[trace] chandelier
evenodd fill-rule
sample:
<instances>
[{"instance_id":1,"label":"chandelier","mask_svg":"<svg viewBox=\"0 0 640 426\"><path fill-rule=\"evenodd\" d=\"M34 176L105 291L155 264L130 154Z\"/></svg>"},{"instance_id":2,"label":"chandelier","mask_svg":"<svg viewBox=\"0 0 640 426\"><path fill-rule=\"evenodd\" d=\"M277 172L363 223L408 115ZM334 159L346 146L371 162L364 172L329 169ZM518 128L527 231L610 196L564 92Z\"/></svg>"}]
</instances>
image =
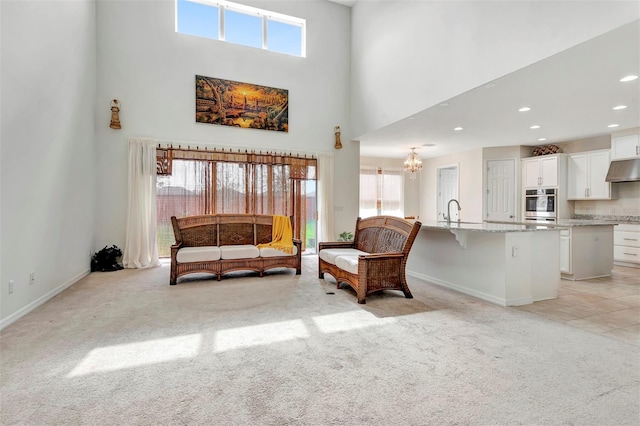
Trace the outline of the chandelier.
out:
<instances>
[{"instance_id":1,"label":"chandelier","mask_svg":"<svg viewBox=\"0 0 640 426\"><path fill-rule=\"evenodd\" d=\"M411 173L410 178L415 180L415 172L422 170L422 162L419 157L417 153L415 152L415 148L411 148L411 152L409 154L407 158L404 162L404 166L403 167L404 171Z\"/></svg>"}]
</instances>

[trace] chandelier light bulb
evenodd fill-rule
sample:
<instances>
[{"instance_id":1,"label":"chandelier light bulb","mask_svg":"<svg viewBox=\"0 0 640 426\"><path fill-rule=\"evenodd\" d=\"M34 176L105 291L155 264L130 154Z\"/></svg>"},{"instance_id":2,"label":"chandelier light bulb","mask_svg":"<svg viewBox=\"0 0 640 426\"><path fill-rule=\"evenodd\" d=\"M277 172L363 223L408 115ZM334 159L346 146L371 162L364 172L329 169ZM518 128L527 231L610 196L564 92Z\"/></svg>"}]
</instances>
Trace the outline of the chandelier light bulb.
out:
<instances>
[{"instance_id":1,"label":"chandelier light bulb","mask_svg":"<svg viewBox=\"0 0 640 426\"><path fill-rule=\"evenodd\" d=\"M422 162L414 148L411 148L411 151L408 156L404 163L403 169L407 172L411 173L410 178L415 179L416 172L422 170Z\"/></svg>"}]
</instances>

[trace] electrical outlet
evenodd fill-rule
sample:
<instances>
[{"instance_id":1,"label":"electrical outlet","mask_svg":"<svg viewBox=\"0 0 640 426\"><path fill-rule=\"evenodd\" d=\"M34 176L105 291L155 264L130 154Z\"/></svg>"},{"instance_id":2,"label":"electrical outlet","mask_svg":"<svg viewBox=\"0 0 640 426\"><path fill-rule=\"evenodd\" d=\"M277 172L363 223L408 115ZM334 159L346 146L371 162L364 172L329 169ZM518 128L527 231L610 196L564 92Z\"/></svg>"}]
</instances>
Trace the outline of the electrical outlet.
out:
<instances>
[{"instance_id":1,"label":"electrical outlet","mask_svg":"<svg viewBox=\"0 0 640 426\"><path fill-rule=\"evenodd\" d=\"M14 280L10 280L9 282L8 293L11 294L13 293L14 289Z\"/></svg>"},{"instance_id":2,"label":"electrical outlet","mask_svg":"<svg viewBox=\"0 0 640 426\"><path fill-rule=\"evenodd\" d=\"M33 285L35 282L35 272L31 272L30 275L30 285Z\"/></svg>"}]
</instances>

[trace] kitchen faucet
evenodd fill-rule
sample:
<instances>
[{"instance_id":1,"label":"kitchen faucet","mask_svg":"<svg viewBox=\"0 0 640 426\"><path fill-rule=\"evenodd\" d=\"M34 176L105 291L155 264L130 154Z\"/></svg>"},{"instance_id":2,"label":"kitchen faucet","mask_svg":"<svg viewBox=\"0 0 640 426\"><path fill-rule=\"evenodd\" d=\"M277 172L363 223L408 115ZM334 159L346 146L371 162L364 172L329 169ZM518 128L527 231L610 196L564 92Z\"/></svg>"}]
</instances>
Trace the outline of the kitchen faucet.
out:
<instances>
[{"instance_id":1,"label":"kitchen faucet","mask_svg":"<svg viewBox=\"0 0 640 426\"><path fill-rule=\"evenodd\" d=\"M450 199L447 206L447 214L446 221L447 219L447 224L450 224L451 220L449 219L451 218L450 213L450 206L452 202L455 202L457 204L458 212L462 211L461 210L460 203L455 199ZM458 217L457 222L460 223L460 216L458 213Z\"/></svg>"}]
</instances>

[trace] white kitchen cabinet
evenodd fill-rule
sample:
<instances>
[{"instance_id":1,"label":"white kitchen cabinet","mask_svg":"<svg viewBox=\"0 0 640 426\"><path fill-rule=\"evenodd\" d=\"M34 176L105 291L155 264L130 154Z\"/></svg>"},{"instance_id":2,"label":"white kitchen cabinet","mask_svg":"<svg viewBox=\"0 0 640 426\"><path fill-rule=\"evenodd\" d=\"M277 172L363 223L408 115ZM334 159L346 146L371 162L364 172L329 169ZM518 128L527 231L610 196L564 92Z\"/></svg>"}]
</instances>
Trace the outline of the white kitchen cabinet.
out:
<instances>
[{"instance_id":1,"label":"white kitchen cabinet","mask_svg":"<svg viewBox=\"0 0 640 426\"><path fill-rule=\"evenodd\" d=\"M618 265L640 268L640 225L626 224L619 224L614 231L614 263Z\"/></svg>"},{"instance_id":2,"label":"white kitchen cabinet","mask_svg":"<svg viewBox=\"0 0 640 426\"><path fill-rule=\"evenodd\" d=\"M580 200L611 199L611 183L605 181L609 166L610 160L610 150L607 149L573 154L569 156L568 161L567 184L567 198L570 200Z\"/></svg>"},{"instance_id":3,"label":"white kitchen cabinet","mask_svg":"<svg viewBox=\"0 0 640 426\"><path fill-rule=\"evenodd\" d=\"M633 135L623 136L617 137L613 137L611 141L611 159L614 160L636 158L640 158L640 135L637 134Z\"/></svg>"},{"instance_id":4,"label":"white kitchen cabinet","mask_svg":"<svg viewBox=\"0 0 640 426\"><path fill-rule=\"evenodd\" d=\"M560 240L560 271L562 279L575 280L581 280L611 275L614 263L613 247L614 233L614 225L606 225L580 226L572 226L567 229L561 229Z\"/></svg>"},{"instance_id":5,"label":"white kitchen cabinet","mask_svg":"<svg viewBox=\"0 0 640 426\"><path fill-rule=\"evenodd\" d=\"M543 156L527 158L522 160L523 178L523 184L525 188L554 187L558 186L558 171L559 165L558 161L559 155L549 155L547 156Z\"/></svg>"},{"instance_id":6,"label":"white kitchen cabinet","mask_svg":"<svg viewBox=\"0 0 640 426\"><path fill-rule=\"evenodd\" d=\"M571 274L571 232L569 228L565 230L561 230L560 235L560 269L561 273Z\"/></svg>"}]
</instances>

